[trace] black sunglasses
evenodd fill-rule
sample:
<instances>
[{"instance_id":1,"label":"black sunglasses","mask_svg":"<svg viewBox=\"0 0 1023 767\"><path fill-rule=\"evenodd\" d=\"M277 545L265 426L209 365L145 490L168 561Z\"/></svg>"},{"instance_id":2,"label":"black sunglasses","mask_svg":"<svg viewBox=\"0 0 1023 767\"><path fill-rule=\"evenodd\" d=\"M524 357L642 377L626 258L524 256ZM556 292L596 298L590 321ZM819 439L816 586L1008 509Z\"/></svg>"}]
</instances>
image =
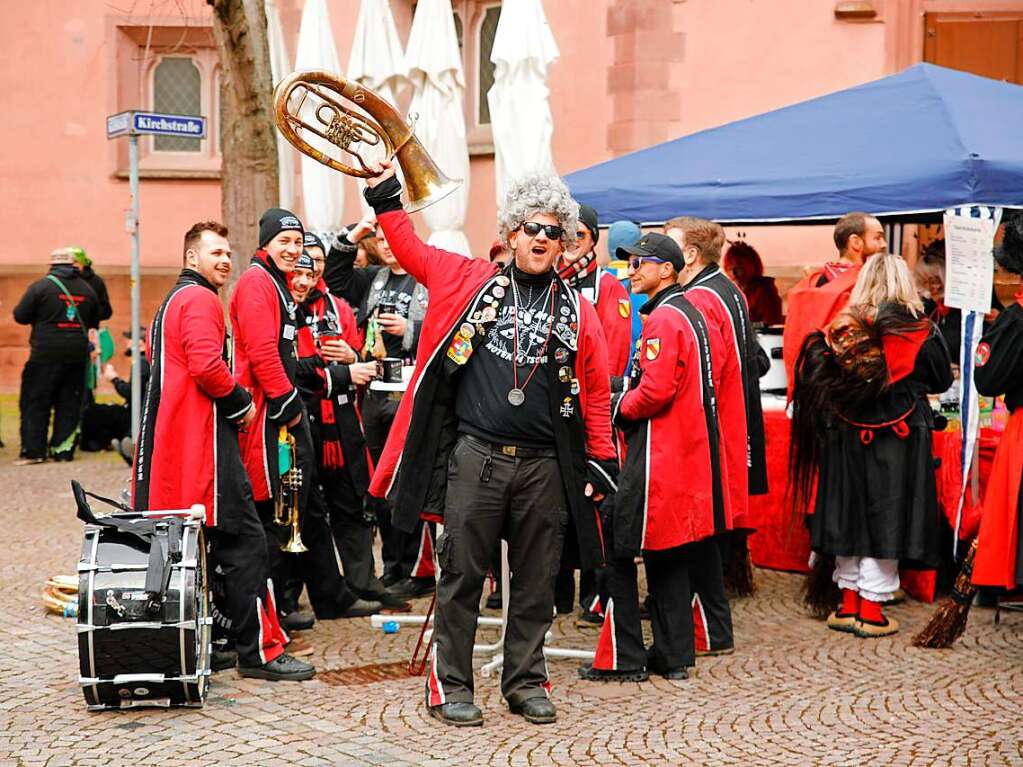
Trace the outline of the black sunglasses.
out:
<instances>
[{"instance_id":1,"label":"black sunglasses","mask_svg":"<svg viewBox=\"0 0 1023 767\"><path fill-rule=\"evenodd\" d=\"M541 229L545 231L547 237L552 240L560 240L564 233L564 229L557 225L547 225L536 222L525 222L520 225L523 232L530 237L534 237L540 233Z\"/></svg>"},{"instance_id":2,"label":"black sunglasses","mask_svg":"<svg viewBox=\"0 0 1023 767\"><path fill-rule=\"evenodd\" d=\"M628 263L630 268L635 271L640 269L643 262L662 263L666 263L667 260L656 257L648 256L646 257L632 257Z\"/></svg>"}]
</instances>

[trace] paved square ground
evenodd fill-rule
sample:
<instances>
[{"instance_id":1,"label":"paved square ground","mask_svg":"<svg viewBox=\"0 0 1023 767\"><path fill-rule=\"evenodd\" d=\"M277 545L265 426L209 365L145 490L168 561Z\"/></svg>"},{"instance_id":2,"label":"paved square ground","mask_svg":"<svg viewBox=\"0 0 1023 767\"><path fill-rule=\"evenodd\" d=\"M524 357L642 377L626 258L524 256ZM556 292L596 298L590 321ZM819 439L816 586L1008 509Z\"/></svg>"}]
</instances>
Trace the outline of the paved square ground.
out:
<instances>
[{"instance_id":1,"label":"paved square ground","mask_svg":"<svg viewBox=\"0 0 1023 767\"><path fill-rule=\"evenodd\" d=\"M994 627L991 610L974 610L965 636L952 651L922 651L909 646L910 635L925 623L933 607L912 603L893 609L905 632L886 640L862 640L833 632L804 616L796 605L799 577L760 571L758 596L734 604L737 654L700 661L691 680L624 685L583 683L575 677L575 660L550 662L559 719L553 726L533 726L507 712L494 678L477 680L477 700L487 717L483 728L455 730L429 718L423 706L422 679L401 677L354 685L360 673L341 670L408 661L416 635L407 628L392 636L371 628L368 619L321 622L308 634L319 670L341 672L298 685L240 679L234 671L215 675L206 709L87 712L79 689L75 622L45 614L38 595L48 575L74 572L83 528L75 517L68 481L75 477L95 493L115 495L127 480L127 467L112 454L88 455L75 463L13 468L14 449L0 450L0 519L4 533L0 563L0 765L384 765L391 767L410 765L1023 765L1023 615L1010 615ZM576 629L571 620L559 619L554 630L558 645L592 649L596 632Z\"/></svg>"}]
</instances>

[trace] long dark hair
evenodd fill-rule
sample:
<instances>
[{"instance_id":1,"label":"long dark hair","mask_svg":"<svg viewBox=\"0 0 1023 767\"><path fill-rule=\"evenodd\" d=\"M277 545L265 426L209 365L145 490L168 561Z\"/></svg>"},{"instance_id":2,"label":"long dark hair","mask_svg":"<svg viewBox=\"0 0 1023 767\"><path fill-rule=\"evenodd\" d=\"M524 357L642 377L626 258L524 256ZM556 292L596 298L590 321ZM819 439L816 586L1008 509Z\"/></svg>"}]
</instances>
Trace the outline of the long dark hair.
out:
<instances>
[{"instance_id":1,"label":"long dark hair","mask_svg":"<svg viewBox=\"0 0 1023 767\"><path fill-rule=\"evenodd\" d=\"M852 417L887 393L892 385L884 350L884 336L908 336L927 327L929 321L914 316L910 309L900 304L884 304L873 313L868 307L850 307L839 315L824 332L818 331L807 337L802 346L795 366L787 495L794 515L801 518L812 498L825 435L836 417Z\"/></svg>"}]
</instances>

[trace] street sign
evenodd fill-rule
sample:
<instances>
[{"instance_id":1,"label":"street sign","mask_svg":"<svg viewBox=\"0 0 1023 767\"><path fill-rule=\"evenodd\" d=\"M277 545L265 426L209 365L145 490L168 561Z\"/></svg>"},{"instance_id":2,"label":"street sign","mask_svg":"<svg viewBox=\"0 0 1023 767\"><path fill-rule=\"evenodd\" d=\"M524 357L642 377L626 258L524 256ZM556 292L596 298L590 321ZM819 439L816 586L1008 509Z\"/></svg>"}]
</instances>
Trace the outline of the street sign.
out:
<instances>
[{"instance_id":1,"label":"street sign","mask_svg":"<svg viewBox=\"0 0 1023 767\"><path fill-rule=\"evenodd\" d=\"M133 112L133 132L137 134L156 134L170 136L193 138L206 138L206 121L205 117L143 112Z\"/></svg>"},{"instance_id":2,"label":"street sign","mask_svg":"<svg viewBox=\"0 0 1023 767\"><path fill-rule=\"evenodd\" d=\"M107 118L107 138L112 139L129 133L131 129L131 112L121 112Z\"/></svg>"},{"instance_id":3,"label":"street sign","mask_svg":"<svg viewBox=\"0 0 1023 767\"><path fill-rule=\"evenodd\" d=\"M199 116L133 111L126 111L107 117L107 138L111 139L126 135L136 136L149 134L201 139L206 137L206 118Z\"/></svg>"}]
</instances>

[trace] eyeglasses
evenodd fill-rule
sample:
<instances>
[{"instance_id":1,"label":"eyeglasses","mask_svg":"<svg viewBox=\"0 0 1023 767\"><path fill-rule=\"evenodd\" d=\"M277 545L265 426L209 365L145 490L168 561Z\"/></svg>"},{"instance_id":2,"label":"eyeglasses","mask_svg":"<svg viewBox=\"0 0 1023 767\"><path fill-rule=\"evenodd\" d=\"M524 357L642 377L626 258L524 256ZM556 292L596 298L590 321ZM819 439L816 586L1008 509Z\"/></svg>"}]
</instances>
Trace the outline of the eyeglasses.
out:
<instances>
[{"instance_id":1,"label":"eyeglasses","mask_svg":"<svg viewBox=\"0 0 1023 767\"><path fill-rule=\"evenodd\" d=\"M630 268L635 271L640 269L643 263L643 262L662 263L668 263L665 259L649 256L643 257L632 257L628 262Z\"/></svg>"},{"instance_id":2,"label":"eyeglasses","mask_svg":"<svg viewBox=\"0 0 1023 767\"><path fill-rule=\"evenodd\" d=\"M530 237L534 237L540 233L541 229L545 232L547 237L552 240L560 240L564 233L564 229L557 225L547 225L536 222L525 222L520 225L523 232Z\"/></svg>"}]
</instances>

